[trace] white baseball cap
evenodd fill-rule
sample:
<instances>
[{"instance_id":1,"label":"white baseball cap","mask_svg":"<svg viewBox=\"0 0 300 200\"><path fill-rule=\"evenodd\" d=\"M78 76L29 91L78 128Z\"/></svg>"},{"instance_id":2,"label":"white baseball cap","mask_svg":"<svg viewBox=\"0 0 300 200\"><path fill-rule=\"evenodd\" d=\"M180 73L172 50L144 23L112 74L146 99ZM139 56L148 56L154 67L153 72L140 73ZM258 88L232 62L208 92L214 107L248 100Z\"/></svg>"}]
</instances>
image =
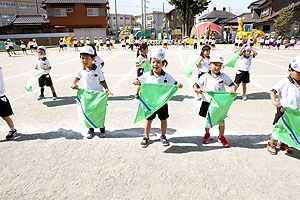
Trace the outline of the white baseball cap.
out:
<instances>
[{"instance_id":1,"label":"white baseball cap","mask_svg":"<svg viewBox=\"0 0 300 200\"><path fill-rule=\"evenodd\" d=\"M153 49L150 54L150 58L153 58L157 60L165 60L165 51L161 48L157 49Z\"/></svg>"},{"instance_id":2,"label":"white baseball cap","mask_svg":"<svg viewBox=\"0 0 300 200\"><path fill-rule=\"evenodd\" d=\"M91 55L95 55L94 50L91 46L85 46L80 49L80 54L84 54L83 53Z\"/></svg>"},{"instance_id":3,"label":"white baseball cap","mask_svg":"<svg viewBox=\"0 0 300 200\"><path fill-rule=\"evenodd\" d=\"M293 58L290 64L292 69L298 72L300 72L300 56L297 56Z\"/></svg>"},{"instance_id":4,"label":"white baseball cap","mask_svg":"<svg viewBox=\"0 0 300 200\"><path fill-rule=\"evenodd\" d=\"M211 55L209 59L209 63L215 62L219 62L223 64L224 63L224 59L221 55L216 53L216 54Z\"/></svg>"},{"instance_id":5,"label":"white baseball cap","mask_svg":"<svg viewBox=\"0 0 300 200\"><path fill-rule=\"evenodd\" d=\"M39 51L39 49L44 51L45 53L46 51L46 47L44 46L39 46L38 49Z\"/></svg>"}]
</instances>

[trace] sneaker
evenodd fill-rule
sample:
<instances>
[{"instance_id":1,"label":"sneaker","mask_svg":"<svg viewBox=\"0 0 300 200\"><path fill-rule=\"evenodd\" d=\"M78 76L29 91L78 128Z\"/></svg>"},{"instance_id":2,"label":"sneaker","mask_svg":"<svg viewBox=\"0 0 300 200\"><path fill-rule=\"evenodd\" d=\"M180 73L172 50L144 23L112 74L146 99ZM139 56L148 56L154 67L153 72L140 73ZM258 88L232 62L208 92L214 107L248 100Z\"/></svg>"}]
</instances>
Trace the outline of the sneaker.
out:
<instances>
[{"instance_id":1,"label":"sneaker","mask_svg":"<svg viewBox=\"0 0 300 200\"><path fill-rule=\"evenodd\" d=\"M204 135L202 142L205 144L208 144L210 137L210 133L205 133L205 137Z\"/></svg>"},{"instance_id":2,"label":"sneaker","mask_svg":"<svg viewBox=\"0 0 300 200\"><path fill-rule=\"evenodd\" d=\"M139 94L135 94L135 99L139 99Z\"/></svg>"},{"instance_id":3,"label":"sneaker","mask_svg":"<svg viewBox=\"0 0 300 200\"><path fill-rule=\"evenodd\" d=\"M89 129L87 136L87 139L92 139L94 135L94 130L93 129Z\"/></svg>"},{"instance_id":4,"label":"sneaker","mask_svg":"<svg viewBox=\"0 0 300 200\"><path fill-rule=\"evenodd\" d=\"M53 100L57 100L57 96L55 96L57 95L53 96L52 100L53 98Z\"/></svg>"},{"instance_id":5,"label":"sneaker","mask_svg":"<svg viewBox=\"0 0 300 200\"><path fill-rule=\"evenodd\" d=\"M44 98L44 97L45 96L41 95L36 99L39 100L40 100Z\"/></svg>"},{"instance_id":6,"label":"sneaker","mask_svg":"<svg viewBox=\"0 0 300 200\"><path fill-rule=\"evenodd\" d=\"M7 140L13 139L17 134L17 130L16 129L14 130L10 130L7 136L6 137Z\"/></svg>"},{"instance_id":7,"label":"sneaker","mask_svg":"<svg viewBox=\"0 0 300 200\"><path fill-rule=\"evenodd\" d=\"M141 143L140 143L142 148L146 148L149 144L149 139L145 137L144 137Z\"/></svg>"},{"instance_id":8,"label":"sneaker","mask_svg":"<svg viewBox=\"0 0 300 200\"><path fill-rule=\"evenodd\" d=\"M162 136L161 135L160 140L164 147L165 146L169 146L169 143L166 137L167 136Z\"/></svg>"},{"instance_id":9,"label":"sneaker","mask_svg":"<svg viewBox=\"0 0 300 200\"><path fill-rule=\"evenodd\" d=\"M243 101L247 101L247 95L242 95L242 99Z\"/></svg>"},{"instance_id":10,"label":"sneaker","mask_svg":"<svg viewBox=\"0 0 300 200\"><path fill-rule=\"evenodd\" d=\"M105 137L105 126L104 128L100 128L100 137L103 138Z\"/></svg>"},{"instance_id":11,"label":"sneaker","mask_svg":"<svg viewBox=\"0 0 300 200\"><path fill-rule=\"evenodd\" d=\"M291 148L286 144L281 142L279 143L280 145L280 149L282 150L286 150L287 152L288 153L293 154L293 152L292 148Z\"/></svg>"},{"instance_id":12,"label":"sneaker","mask_svg":"<svg viewBox=\"0 0 300 200\"><path fill-rule=\"evenodd\" d=\"M228 147L229 145L229 144L224 136L219 136L218 138L219 142L221 142L222 143L224 147Z\"/></svg>"}]
</instances>

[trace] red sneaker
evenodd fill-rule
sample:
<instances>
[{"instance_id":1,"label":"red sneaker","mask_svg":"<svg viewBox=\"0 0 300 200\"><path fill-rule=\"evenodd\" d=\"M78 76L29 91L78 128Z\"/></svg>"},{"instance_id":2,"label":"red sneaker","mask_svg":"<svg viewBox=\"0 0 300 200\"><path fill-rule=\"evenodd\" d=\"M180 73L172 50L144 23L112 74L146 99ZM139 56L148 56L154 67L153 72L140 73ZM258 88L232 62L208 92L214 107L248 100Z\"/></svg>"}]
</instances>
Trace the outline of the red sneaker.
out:
<instances>
[{"instance_id":1,"label":"red sneaker","mask_svg":"<svg viewBox=\"0 0 300 200\"><path fill-rule=\"evenodd\" d=\"M205 137L204 135L202 142L205 144L208 144L210 137L210 133L205 133Z\"/></svg>"},{"instance_id":2,"label":"red sneaker","mask_svg":"<svg viewBox=\"0 0 300 200\"><path fill-rule=\"evenodd\" d=\"M221 142L222 143L224 147L228 147L229 145L229 144L224 136L219 136L218 138L219 142Z\"/></svg>"}]
</instances>

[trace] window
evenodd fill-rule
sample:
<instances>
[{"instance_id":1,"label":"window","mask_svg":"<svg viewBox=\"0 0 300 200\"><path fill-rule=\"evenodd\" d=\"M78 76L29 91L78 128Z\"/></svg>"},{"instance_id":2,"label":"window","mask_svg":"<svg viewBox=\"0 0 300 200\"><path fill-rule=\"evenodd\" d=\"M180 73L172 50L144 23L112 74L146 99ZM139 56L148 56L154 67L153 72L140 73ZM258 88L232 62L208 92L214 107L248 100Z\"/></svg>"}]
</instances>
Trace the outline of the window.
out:
<instances>
[{"instance_id":1,"label":"window","mask_svg":"<svg viewBox=\"0 0 300 200\"><path fill-rule=\"evenodd\" d=\"M125 20L130 20L130 17L125 17Z\"/></svg>"},{"instance_id":2,"label":"window","mask_svg":"<svg viewBox=\"0 0 300 200\"><path fill-rule=\"evenodd\" d=\"M153 18L153 16L149 16L148 15L147 20L152 20Z\"/></svg>"},{"instance_id":3,"label":"window","mask_svg":"<svg viewBox=\"0 0 300 200\"><path fill-rule=\"evenodd\" d=\"M16 3L4 2L0 2L0 7L3 8L16 8Z\"/></svg>"},{"instance_id":4,"label":"window","mask_svg":"<svg viewBox=\"0 0 300 200\"><path fill-rule=\"evenodd\" d=\"M67 12L73 12L73 8L67 8Z\"/></svg>"},{"instance_id":5,"label":"window","mask_svg":"<svg viewBox=\"0 0 300 200\"><path fill-rule=\"evenodd\" d=\"M113 17L113 19L116 19L116 17Z\"/></svg>"},{"instance_id":6,"label":"window","mask_svg":"<svg viewBox=\"0 0 300 200\"><path fill-rule=\"evenodd\" d=\"M10 18L15 17L15 14L13 13L0 13L0 16L3 18Z\"/></svg>"},{"instance_id":7,"label":"window","mask_svg":"<svg viewBox=\"0 0 300 200\"><path fill-rule=\"evenodd\" d=\"M67 9L65 8L54 8L54 16L57 17L62 17L67 16Z\"/></svg>"},{"instance_id":8,"label":"window","mask_svg":"<svg viewBox=\"0 0 300 200\"><path fill-rule=\"evenodd\" d=\"M261 13L261 18L268 16L269 16L270 10L269 6L268 8L263 9Z\"/></svg>"},{"instance_id":9,"label":"window","mask_svg":"<svg viewBox=\"0 0 300 200\"><path fill-rule=\"evenodd\" d=\"M20 9L36 9L36 5L35 4L23 3L19 3L18 6Z\"/></svg>"},{"instance_id":10,"label":"window","mask_svg":"<svg viewBox=\"0 0 300 200\"><path fill-rule=\"evenodd\" d=\"M99 16L99 8L87 8L87 16Z\"/></svg>"},{"instance_id":11,"label":"window","mask_svg":"<svg viewBox=\"0 0 300 200\"><path fill-rule=\"evenodd\" d=\"M172 14L171 16L171 20L174 20L174 16Z\"/></svg>"},{"instance_id":12,"label":"window","mask_svg":"<svg viewBox=\"0 0 300 200\"><path fill-rule=\"evenodd\" d=\"M123 17L120 17L120 20L123 20Z\"/></svg>"}]
</instances>

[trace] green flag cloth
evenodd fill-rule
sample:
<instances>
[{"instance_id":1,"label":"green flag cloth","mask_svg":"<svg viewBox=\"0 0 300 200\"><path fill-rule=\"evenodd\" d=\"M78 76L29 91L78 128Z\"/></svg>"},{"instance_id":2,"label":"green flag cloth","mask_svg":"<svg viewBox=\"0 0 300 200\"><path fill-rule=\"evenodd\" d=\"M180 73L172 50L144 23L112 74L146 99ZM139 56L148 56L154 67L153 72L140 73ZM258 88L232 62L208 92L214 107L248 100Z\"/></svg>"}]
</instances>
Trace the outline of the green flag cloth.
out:
<instances>
[{"instance_id":1,"label":"green flag cloth","mask_svg":"<svg viewBox=\"0 0 300 200\"><path fill-rule=\"evenodd\" d=\"M104 128L105 117L107 104L108 97L108 93L105 93L101 91L97 91L88 89L78 89L77 96L77 109L78 117L79 121L82 121L87 128Z\"/></svg>"},{"instance_id":2,"label":"green flag cloth","mask_svg":"<svg viewBox=\"0 0 300 200\"><path fill-rule=\"evenodd\" d=\"M27 82L25 88L28 92L32 92L32 87L34 83L36 83L37 80L42 76L45 71L46 70L40 69L39 70L35 72Z\"/></svg>"},{"instance_id":3,"label":"green flag cloth","mask_svg":"<svg viewBox=\"0 0 300 200\"><path fill-rule=\"evenodd\" d=\"M140 94L138 111L134 123L136 123L140 121L149 117L163 106L170 100L177 90L178 89L177 85L165 84L142 83L140 87Z\"/></svg>"},{"instance_id":4,"label":"green flag cloth","mask_svg":"<svg viewBox=\"0 0 300 200\"><path fill-rule=\"evenodd\" d=\"M197 64L200 60L200 57L194 50L191 55L188 58L185 63L181 68L181 70L182 74L186 76L187 77L191 77L192 75L193 69Z\"/></svg>"},{"instance_id":5,"label":"green flag cloth","mask_svg":"<svg viewBox=\"0 0 300 200\"><path fill-rule=\"evenodd\" d=\"M292 108L286 107L284 107L284 113L278 121L275 126L272 132L272 138L287 144L288 145L297 149L300 150L300 111Z\"/></svg>"},{"instance_id":6,"label":"green flag cloth","mask_svg":"<svg viewBox=\"0 0 300 200\"><path fill-rule=\"evenodd\" d=\"M144 66L144 72L148 72L152 70L151 66L150 65L150 61L145 61L143 68Z\"/></svg>"},{"instance_id":7,"label":"green flag cloth","mask_svg":"<svg viewBox=\"0 0 300 200\"><path fill-rule=\"evenodd\" d=\"M234 68L235 65L238 59L240 50L239 48L238 50L234 51L234 55L230 57L227 61L223 66L223 70L226 66L229 67Z\"/></svg>"},{"instance_id":8,"label":"green flag cloth","mask_svg":"<svg viewBox=\"0 0 300 200\"><path fill-rule=\"evenodd\" d=\"M205 93L209 94L211 98L210 103L207 114L207 118L208 122L206 126L208 128L212 128L213 126L221 124L225 118L227 113L228 113L230 107L236 97L238 93L232 94L231 94L227 92L220 92L202 91Z\"/></svg>"}]
</instances>

